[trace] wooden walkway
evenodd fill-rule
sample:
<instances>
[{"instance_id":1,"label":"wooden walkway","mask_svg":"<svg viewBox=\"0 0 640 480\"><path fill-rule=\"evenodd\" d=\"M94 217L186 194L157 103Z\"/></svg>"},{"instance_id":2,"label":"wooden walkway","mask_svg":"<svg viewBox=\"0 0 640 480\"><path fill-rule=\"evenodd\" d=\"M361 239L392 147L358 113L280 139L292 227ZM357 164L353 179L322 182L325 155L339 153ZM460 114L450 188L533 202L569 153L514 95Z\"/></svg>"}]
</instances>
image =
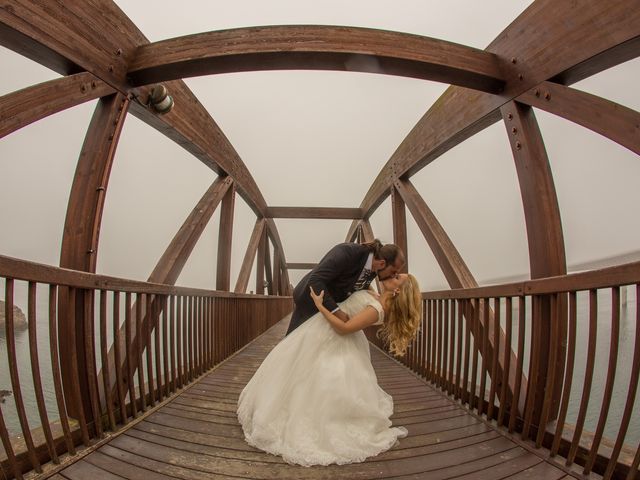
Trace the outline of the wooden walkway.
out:
<instances>
[{"instance_id":1,"label":"wooden walkway","mask_svg":"<svg viewBox=\"0 0 640 480\"><path fill-rule=\"evenodd\" d=\"M260 452L246 444L235 414L236 402L240 391L269 351L284 335L288 320L283 320L237 354L197 382L97 449L54 475L53 479L211 479L253 478L258 479L430 479L514 479L535 478L567 480L574 477L545 460L543 451L533 452L503 432L499 432L420 379L404 367L372 347L372 357L381 386L395 398L394 424L408 427L409 435L391 450L360 464L308 468L288 465L281 458Z\"/></svg>"}]
</instances>

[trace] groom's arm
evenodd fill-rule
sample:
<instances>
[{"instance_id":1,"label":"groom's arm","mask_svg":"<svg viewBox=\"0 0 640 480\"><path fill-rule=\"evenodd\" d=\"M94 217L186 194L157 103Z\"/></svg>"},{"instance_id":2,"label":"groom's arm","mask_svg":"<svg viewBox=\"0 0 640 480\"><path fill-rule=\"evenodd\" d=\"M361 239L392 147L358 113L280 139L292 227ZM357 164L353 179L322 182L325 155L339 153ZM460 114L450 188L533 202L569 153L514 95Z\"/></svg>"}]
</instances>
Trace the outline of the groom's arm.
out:
<instances>
[{"instance_id":1,"label":"groom's arm","mask_svg":"<svg viewBox=\"0 0 640 480\"><path fill-rule=\"evenodd\" d=\"M348 250L341 245L338 245L329 252L314 269L309 276L308 283L316 292L324 291L323 305L331 312L339 308L334 298L330 295L328 286L337 278L344 273L345 268L351 260ZM344 315L343 321L347 321L348 317L344 312L338 309L335 313L339 318Z\"/></svg>"}]
</instances>

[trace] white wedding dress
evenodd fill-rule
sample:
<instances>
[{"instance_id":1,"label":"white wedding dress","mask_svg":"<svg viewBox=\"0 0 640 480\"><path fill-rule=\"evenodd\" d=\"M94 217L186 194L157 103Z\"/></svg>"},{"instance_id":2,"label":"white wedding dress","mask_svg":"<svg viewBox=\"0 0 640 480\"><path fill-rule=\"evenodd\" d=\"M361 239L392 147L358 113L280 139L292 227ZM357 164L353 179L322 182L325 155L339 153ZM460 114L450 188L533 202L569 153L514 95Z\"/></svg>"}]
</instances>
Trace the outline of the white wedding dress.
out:
<instances>
[{"instance_id":1,"label":"white wedding dress","mask_svg":"<svg viewBox=\"0 0 640 480\"><path fill-rule=\"evenodd\" d=\"M281 341L269 354L240 394L237 413L247 442L258 449L283 457L286 462L307 466L361 462L392 447L399 438L406 436L407 430L402 427L392 427L389 418L393 412L393 400L378 384L371 362L369 344L363 331L345 335L337 334L324 317L318 312ZM366 291L358 291L339 305L351 317L370 304L379 312L378 324L382 324L383 310L379 302Z\"/></svg>"}]
</instances>

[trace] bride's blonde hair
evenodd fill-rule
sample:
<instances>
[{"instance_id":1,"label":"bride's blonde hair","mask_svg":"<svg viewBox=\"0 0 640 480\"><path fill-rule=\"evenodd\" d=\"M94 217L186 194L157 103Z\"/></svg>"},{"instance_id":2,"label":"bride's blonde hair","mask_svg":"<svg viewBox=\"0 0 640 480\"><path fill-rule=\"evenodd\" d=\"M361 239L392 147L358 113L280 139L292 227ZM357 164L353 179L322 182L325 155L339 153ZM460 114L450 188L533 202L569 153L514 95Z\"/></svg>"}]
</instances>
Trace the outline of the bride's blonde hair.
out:
<instances>
[{"instance_id":1,"label":"bride's blonde hair","mask_svg":"<svg viewBox=\"0 0 640 480\"><path fill-rule=\"evenodd\" d=\"M388 345L391 353L397 356L404 355L409 343L411 342L419 327L422 315L422 298L418 283L414 275L408 274L408 278L399 289L399 292L394 296L390 296L386 299L384 307L385 313L385 320L383 326L378 330L377 335L380 338Z\"/></svg>"}]
</instances>

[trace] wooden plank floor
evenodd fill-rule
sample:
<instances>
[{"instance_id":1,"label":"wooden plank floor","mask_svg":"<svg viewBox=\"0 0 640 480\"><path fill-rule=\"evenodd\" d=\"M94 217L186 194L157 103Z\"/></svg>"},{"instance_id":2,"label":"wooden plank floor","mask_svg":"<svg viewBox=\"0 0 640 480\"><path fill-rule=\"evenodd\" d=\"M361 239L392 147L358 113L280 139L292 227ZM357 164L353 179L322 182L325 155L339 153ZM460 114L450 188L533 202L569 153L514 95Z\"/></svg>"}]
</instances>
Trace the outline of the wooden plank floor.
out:
<instances>
[{"instance_id":1,"label":"wooden plank floor","mask_svg":"<svg viewBox=\"0 0 640 480\"><path fill-rule=\"evenodd\" d=\"M372 346L372 358L381 385L395 400L394 424L406 426L410 434L392 449L363 463L350 465L307 468L286 464L281 458L261 452L246 444L235 414L238 395L266 355L283 336L289 322L286 318L240 352L161 407L93 452L58 473L56 479L221 479L253 478L258 479L423 479L510 479L543 478L548 480L573 478L566 473L466 411L457 404Z\"/></svg>"}]
</instances>

